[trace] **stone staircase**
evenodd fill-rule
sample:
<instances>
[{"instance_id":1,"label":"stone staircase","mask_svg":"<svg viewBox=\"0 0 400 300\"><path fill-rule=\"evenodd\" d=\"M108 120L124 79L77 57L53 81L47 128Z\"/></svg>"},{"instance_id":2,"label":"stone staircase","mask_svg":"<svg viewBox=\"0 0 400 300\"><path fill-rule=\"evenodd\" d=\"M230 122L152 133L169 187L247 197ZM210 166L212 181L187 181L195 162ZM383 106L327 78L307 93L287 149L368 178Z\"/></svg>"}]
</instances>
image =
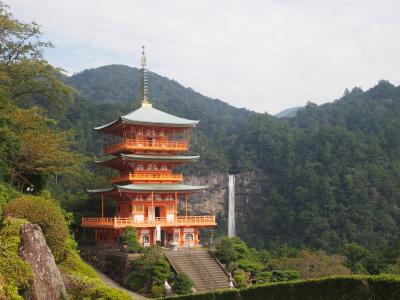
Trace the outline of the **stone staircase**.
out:
<instances>
[{"instance_id":1,"label":"stone staircase","mask_svg":"<svg viewBox=\"0 0 400 300\"><path fill-rule=\"evenodd\" d=\"M170 263L177 273L184 273L193 281L195 289L199 292L203 292L229 288L229 277L226 273L223 268L208 251L195 249L180 249L176 251L165 250L164 253Z\"/></svg>"}]
</instances>

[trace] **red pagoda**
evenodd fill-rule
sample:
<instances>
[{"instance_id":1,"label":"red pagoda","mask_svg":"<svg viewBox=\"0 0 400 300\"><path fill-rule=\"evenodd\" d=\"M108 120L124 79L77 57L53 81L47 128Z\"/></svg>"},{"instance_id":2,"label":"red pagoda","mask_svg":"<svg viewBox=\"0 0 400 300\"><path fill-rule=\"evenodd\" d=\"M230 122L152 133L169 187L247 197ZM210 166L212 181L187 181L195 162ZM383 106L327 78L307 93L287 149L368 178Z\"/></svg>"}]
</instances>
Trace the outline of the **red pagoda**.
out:
<instances>
[{"instance_id":1,"label":"red pagoda","mask_svg":"<svg viewBox=\"0 0 400 300\"><path fill-rule=\"evenodd\" d=\"M93 218L83 217L81 224L83 228L94 228L96 244L101 245L116 246L120 236L126 227L135 227L138 231L139 241L145 246L152 245L157 243L163 246L195 246L199 244L199 228L216 226L215 216L188 216L188 203L190 195L204 190L208 186L195 186L182 184L183 178L182 174L173 173L173 169L187 163L195 162L200 156L184 156L180 154L189 149L190 129L196 126L199 121L185 119L157 110L148 101L147 67L145 54L143 50L141 62L141 77L142 103L140 108L127 114L108 124L95 128L99 132L107 135L109 142L104 151L113 158L96 162L102 166L108 167L118 171L119 175L110 178L111 187L87 191L101 196L101 217ZM113 217L104 217L104 197L115 201L116 211ZM178 215L178 205L180 201L184 201L184 215Z\"/></svg>"}]
</instances>

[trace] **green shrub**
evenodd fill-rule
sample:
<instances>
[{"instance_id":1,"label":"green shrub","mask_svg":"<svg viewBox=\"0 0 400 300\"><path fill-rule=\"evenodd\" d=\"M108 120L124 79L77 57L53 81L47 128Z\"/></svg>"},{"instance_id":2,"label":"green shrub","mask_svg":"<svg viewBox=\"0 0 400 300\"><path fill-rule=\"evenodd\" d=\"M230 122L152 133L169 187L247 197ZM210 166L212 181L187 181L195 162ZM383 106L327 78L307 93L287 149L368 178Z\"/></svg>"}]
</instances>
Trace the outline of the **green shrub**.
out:
<instances>
[{"instance_id":1,"label":"green shrub","mask_svg":"<svg viewBox=\"0 0 400 300\"><path fill-rule=\"evenodd\" d=\"M257 283L267 283L271 281L271 272L267 271L264 270L256 274L255 279Z\"/></svg>"},{"instance_id":2,"label":"green shrub","mask_svg":"<svg viewBox=\"0 0 400 300\"><path fill-rule=\"evenodd\" d=\"M14 286L22 291L28 288L33 277L31 267L24 261L20 258L18 252L20 244L20 226L26 223L26 221L9 217L3 221L3 226L0 232L0 274L3 274L5 285L10 287Z\"/></svg>"},{"instance_id":3,"label":"green shrub","mask_svg":"<svg viewBox=\"0 0 400 300\"><path fill-rule=\"evenodd\" d=\"M12 285L7 285L4 287L5 295L5 299L12 300L23 300L23 297L19 295L17 287ZM1 299L3 299L2 297Z\"/></svg>"},{"instance_id":4,"label":"green shrub","mask_svg":"<svg viewBox=\"0 0 400 300\"><path fill-rule=\"evenodd\" d=\"M9 202L20 194L14 189L8 186L1 183L0 184L0 221L3 214L3 211L8 202Z\"/></svg>"},{"instance_id":5,"label":"green shrub","mask_svg":"<svg viewBox=\"0 0 400 300\"><path fill-rule=\"evenodd\" d=\"M153 298L158 298L164 296L165 296L165 289L163 285L153 285L151 289L151 294Z\"/></svg>"},{"instance_id":6,"label":"green shrub","mask_svg":"<svg viewBox=\"0 0 400 300\"><path fill-rule=\"evenodd\" d=\"M300 278L300 274L297 271L293 270L273 270L271 273L271 277L270 281L273 282L288 281L292 280L296 280Z\"/></svg>"},{"instance_id":7,"label":"green shrub","mask_svg":"<svg viewBox=\"0 0 400 300\"><path fill-rule=\"evenodd\" d=\"M71 273L80 275L84 275L90 278L95 279L99 279L99 278L95 270L89 265L84 262L79 255L79 251L77 249L77 243L73 240L71 236L69 236L66 241L65 257L63 261L58 265L59 269L63 271L63 273Z\"/></svg>"},{"instance_id":8,"label":"green shrub","mask_svg":"<svg viewBox=\"0 0 400 300\"><path fill-rule=\"evenodd\" d=\"M246 257L249 251L249 250L245 242L236 237L234 238L222 238L217 241L215 247L216 248L215 255L221 262L226 263L230 263Z\"/></svg>"},{"instance_id":9,"label":"green shrub","mask_svg":"<svg viewBox=\"0 0 400 300\"><path fill-rule=\"evenodd\" d=\"M8 203L3 214L17 218L25 219L32 223L37 224L40 226L46 238L46 241L54 256L57 262L62 261L65 257L65 243L68 236L68 228L61 208L51 199L38 196L25 195L15 199Z\"/></svg>"},{"instance_id":10,"label":"green shrub","mask_svg":"<svg viewBox=\"0 0 400 300\"><path fill-rule=\"evenodd\" d=\"M127 286L134 291L141 290L144 292L149 292L150 288L154 285L160 285L164 283L171 275L170 266L168 262L165 258L159 246L153 246L145 248L143 253L140 257L136 259L131 262L132 266L132 271L127 277Z\"/></svg>"},{"instance_id":11,"label":"green shrub","mask_svg":"<svg viewBox=\"0 0 400 300\"><path fill-rule=\"evenodd\" d=\"M239 269L240 270L236 270L233 274L233 277L236 283L239 288L242 288L247 286L247 276L246 272L243 271Z\"/></svg>"},{"instance_id":12,"label":"green shrub","mask_svg":"<svg viewBox=\"0 0 400 300\"><path fill-rule=\"evenodd\" d=\"M192 292L193 284L192 280L185 274L182 273L175 275L173 287L175 293L179 295L191 294Z\"/></svg>"},{"instance_id":13,"label":"green shrub","mask_svg":"<svg viewBox=\"0 0 400 300\"><path fill-rule=\"evenodd\" d=\"M67 275L67 288L68 292L72 295L73 299L87 299L118 300L131 300L131 297L126 293L116 289L109 287L105 286L99 279L95 279L82 275Z\"/></svg>"},{"instance_id":14,"label":"green shrub","mask_svg":"<svg viewBox=\"0 0 400 300\"><path fill-rule=\"evenodd\" d=\"M144 275L139 272L134 271L134 272L129 273L126 280L126 284L129 289L135 291L137 291L146 286L148 280L146 275L145 277Z\"/></svg>"},{"instance_id":15,"label":"green shrub","mask_svg":"<svg viewBox=\"0 0 400 300\"><path fill-rule=\"evenodd\" d=\"M126 244L128 247L129 252L134 253L134 252L138 252L141 248L141 246L138 240L138 236L136 228L132 227L127 227L124 231L120 238L120 243L122 244Z\"/></svg>"}]
</instances>

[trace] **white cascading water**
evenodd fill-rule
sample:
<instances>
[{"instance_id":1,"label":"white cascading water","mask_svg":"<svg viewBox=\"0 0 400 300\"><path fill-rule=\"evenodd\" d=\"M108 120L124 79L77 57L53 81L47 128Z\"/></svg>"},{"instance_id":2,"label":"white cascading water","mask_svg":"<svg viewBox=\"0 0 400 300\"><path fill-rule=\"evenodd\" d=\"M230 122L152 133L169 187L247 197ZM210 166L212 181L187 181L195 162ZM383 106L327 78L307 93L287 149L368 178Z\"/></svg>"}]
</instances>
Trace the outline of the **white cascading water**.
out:
<instances>
[{"instance_id":1,"label":"white cascading water","mask_svg":"<svg viewBox=\"0 0 400 300\"><path fill-rule=\"evenodd\" d=\"M235 237L236 235L235 220L235 175L231 174L229 175L228 194L229 199L228 206L228 237Z\"/></svg>"}]
</instances>

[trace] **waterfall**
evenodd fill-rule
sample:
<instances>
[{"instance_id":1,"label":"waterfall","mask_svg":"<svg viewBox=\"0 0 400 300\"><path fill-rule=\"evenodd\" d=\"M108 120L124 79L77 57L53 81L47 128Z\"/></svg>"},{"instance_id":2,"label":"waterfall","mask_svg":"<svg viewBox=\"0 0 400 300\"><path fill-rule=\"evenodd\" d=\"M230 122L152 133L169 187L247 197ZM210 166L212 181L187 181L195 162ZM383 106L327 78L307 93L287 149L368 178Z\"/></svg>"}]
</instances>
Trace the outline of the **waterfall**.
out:
<instances>
[{"instance_id":1,"label":"waterfall","mask_svg":"<svg viewBox=\"0 0 400 300\"><path fill-rule=\"evenodd\" d=\"M231 174L229 175L228 194L229 198L228 207L228 237L235 237L236 235L235 220L235 175Z\"/></svg>"}]
</instances>

